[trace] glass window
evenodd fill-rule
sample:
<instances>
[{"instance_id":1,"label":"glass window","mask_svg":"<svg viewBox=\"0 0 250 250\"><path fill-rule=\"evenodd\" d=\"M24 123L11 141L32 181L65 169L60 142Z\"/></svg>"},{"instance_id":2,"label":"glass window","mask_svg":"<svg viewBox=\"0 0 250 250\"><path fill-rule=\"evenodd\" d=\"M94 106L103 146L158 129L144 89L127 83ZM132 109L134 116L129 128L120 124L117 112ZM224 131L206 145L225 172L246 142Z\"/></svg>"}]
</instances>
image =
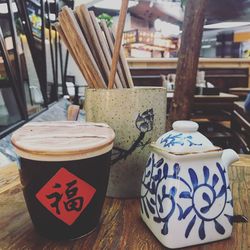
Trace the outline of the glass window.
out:
<instances>
[{"instance_id":1,"label":"glass window","mask_svg":"<svg viewBox=\"0 0 250 250\"><path fill-rule=\"evenodd\" d=\"M14 8L14 23L16 30L17 35L16 44L17 52L19 57L21 74L21 81L18 81L18 88L20 89L20 93L22 93L22 88L24 89L24 93L25 97L27 111L29 116L41 111L44 105L44 101L41 93L40 86L37 74L31 54L26 35L25 36L23 26L19 14L16 8ZM18 76L17 59L15 56L14 46L14 42L11 31L11 27L12 23L10 14L8 12L0 15L0 25L2 29L3 34L6 48L8 52L9 58L13 67L12 68ZM4 68L4 63L1 57L0 68L0 75L3 77L7 77L6 71Z\"/></svg>"},{"instance_id":2,"label":"glass window","mask_svg":"<svg viewBox=\"0 0 250 250\"><path fill-rule=\"evenodd\" d=\"M4 131L6 129L10 126L22 120L21 117L19 109L16 102L16 98L14 96L13 92L11 88L1 88L0 91L0 132ZM0 85L1 87L1 82L5 80L0 80Z\"/></svg>"},{"instance_id":3,"label":"glass window","mask_svg":"<svg viewBox=\"0 0 250 250\"><path fill-rule=\"evenodd\" d=\"M36 71L33 60L31 55L26 36L24 34L20 34L19 36L22 44L23 52L21 55L21 64L23 75L23 79L25 94L27 109L29 115L31 115L40 111L43 107L44 102L40 88L39 80Z\"/></svg>"}]
</instances>

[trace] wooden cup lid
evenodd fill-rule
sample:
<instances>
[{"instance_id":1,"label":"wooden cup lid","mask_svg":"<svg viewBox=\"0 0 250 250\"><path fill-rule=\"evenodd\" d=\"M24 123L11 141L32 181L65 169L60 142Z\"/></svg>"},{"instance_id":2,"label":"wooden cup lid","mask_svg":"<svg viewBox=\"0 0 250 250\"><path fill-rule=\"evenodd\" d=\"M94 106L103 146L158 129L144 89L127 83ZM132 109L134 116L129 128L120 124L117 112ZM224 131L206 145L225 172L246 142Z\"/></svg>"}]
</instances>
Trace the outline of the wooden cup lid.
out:
<instances>
[{"instance_id":1,"label":"wooden cup lid","mask_svg":"<svg viewBox=\"0 0 250 250\"><path fill-rule=\"evenodd\" d=\"M101 123L94 123L74 122L64 121L62 122L32 122L25 125L13 133L11 140L17 154L23 158L41 161L63 161L78 160L92 157L106 153L112 149L115 136L114 132L107 124Z\"/></svg>"}]
</instances>

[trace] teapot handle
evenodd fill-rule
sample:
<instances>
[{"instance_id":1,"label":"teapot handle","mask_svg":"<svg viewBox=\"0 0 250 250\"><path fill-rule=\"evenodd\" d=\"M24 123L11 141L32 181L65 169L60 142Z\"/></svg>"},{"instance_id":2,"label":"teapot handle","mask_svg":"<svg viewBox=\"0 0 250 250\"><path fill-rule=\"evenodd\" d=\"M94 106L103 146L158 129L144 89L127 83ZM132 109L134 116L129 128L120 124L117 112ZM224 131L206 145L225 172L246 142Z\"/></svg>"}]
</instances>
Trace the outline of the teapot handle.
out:
<instances>
[{"instance_id":1,"label":"teapot handle","mask_svg":"<svg viewBox=\"0 0 250 250\"><path fill-rule=\"evenodd\" d=\"M239 156L234 150L230 149L227 149L223 151L222 158L222 162L224 166L228 168L231 164L239 160Z\"/></svg>"}]
</instances>

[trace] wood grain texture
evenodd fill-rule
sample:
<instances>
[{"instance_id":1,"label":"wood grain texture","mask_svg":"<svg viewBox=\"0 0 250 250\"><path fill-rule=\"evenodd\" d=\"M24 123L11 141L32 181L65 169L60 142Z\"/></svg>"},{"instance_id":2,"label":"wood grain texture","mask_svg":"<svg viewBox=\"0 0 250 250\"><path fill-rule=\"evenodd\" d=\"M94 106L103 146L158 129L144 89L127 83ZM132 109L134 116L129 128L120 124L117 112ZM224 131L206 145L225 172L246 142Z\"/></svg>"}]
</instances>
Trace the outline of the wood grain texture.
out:
<instances>
[{"instance_id":1,"label":"wood grain texture","mask_svg":"<svg viewBox=\"0 0 250 250\"><path fill-rule=\"evenodd\" d=\"M120 51L120 54L121 64L123 67L123 69L127 78L128 84L130 88L133 88L134 86L133 80L131 74L128 63L127 59L125 55L124 48L122 47ZM115 37L114 37L115 32L113 28L109 28L110 35L113 41L115 41Z\"/></svg>"},{"instance_id":2,"label":"wood grain texture","mask_svg":"<svg viewBox=\"0 0 250 250\"><path fill-rule=\"evenodd\" d=\"M2 168L0 172L1 172L0 179L0 194L4 193L5 191L10 189L13 187L14 187L20 183L18 174L16 168L17 170L17 166L18 167L15 162L8 164L7 166Z\"/></svg>"},{"instance_id":3,"label":"wood grain texture","mask_svg":"<svg viewBox=\"0 0 250 250\"><path fill-rule=\"evenodd\" d=\"M116 37L115 42L113 55L111 69L108 86L109 89L112 89L114 84L115 77L117 69L117 63L118 63L121 46L122 41L122 37L125 24L125 22L128 6L128 0L123 0L122 3L120 11L120 13L117 28Z\"/></svg>"},{"instance_id":4,"label":"wood grain texture","mask_svg":"<svg viewBox=\"0 0 250 250\"><path fill-rule=\"evenodd\" d=\"M80 106L76 105L69 105L67 112L67 120L70 121L77 121L80 110Z\"/></svg>"},{"instance_id":5,"label":"wood grain texture","mask_svg":"<svg viewBox=\"0 0 250 250\"><path fill-rule=\"evenodd\" d=\"M91 75L85 63L77 56L76 52L72 47L70 39L68 39L66 34L64 32L61 26L61 24L56 25L56 27L59 34L70 54L74 60L80 70L82 74L86 80L89 87L91 88L95 87L94 82L96 80L93 80ZM60 20L60 17L59 18Z\"/></svg>"},{"instance_id":6,"label":"wood grain texture","mask_svg":"<svg viewBox=\"0 0 250 250\"><path fill-rule=\"evenodd\" d=\"M0 249L84 249L92 249L97 250L101 249L114 250L118 249L139 250L156 250L165 249L152 234L141 220L140 215L140 208L138 199L116 199L106 198L99 227L91 234L78 240L66 241L54 241L48 240L39 235L34 229L31 222L23 199L21 185L15 181L18 175L18 170L13 164L0 170ZM240 161L230 167L229 172L234 201L234 214L243 214L250 218L249 202L250 200L250 156L241 155ZM246 250L250 248L249 229L247 223L240 223L233 226L233 234L231 238L221 241L203 245L186 248L196 250L214 250L223 249L227 250L236 249ZM14 185L8 186L14 179Z\"/></svg>"},{"instance_id":7,"label":"wood grain texture","mask_svg":"<svg viewBox=\"0 0 250 250\"><path fill-rule=\"evenodd\" d=\"M99 41L94 27L90 16L87 8L85 5L81 5L76 8L76 14L79 20L80 24L89 46L95 58L96 63L98 64L99 68L101 71L104 79L106 83L108 82L108 78L110 69L109 68L107 62L106 62L104 54Z\"/></svg>"},{"instance_id":8,"label":"wood grain texture","mask_svg":"<svg viewBox=\"0 0 250 250\"><path fill-rule=\"evenodd\" d=\"M176 71L175 92L173 100L171 104L170 112L168 120L168 128L171 128L172 123L177 120L189 120L191 116L191 111L194 99L194 91L196 82L196 78L200 51L202 38L204 19L205 21L205 12L208 0L202 0L198 1L194 0L187 0L185 7L185 11L183 25L183 31L181 37L181 43L180 48L178 54L178 58L179 58Z\"/></svg>"},{"instance_id":9,"label":"wood grain texture","mask_svg":"<svg viewBox=\"0 0 250 250\"><path fill-rule=\"evenodd\" d=\"M97 35L99 42L101 46L101 51L103 52L108 65L109 65L109 72L110 74L110 69L112 62L111 54L110 54L107 42L99 25L96 19L96 17L93 11L90 11L89 13ZM120 78L119 77L117 73L116 73L114 77L114 82L116 87L119 88L123 88L123 85Z\"/></svg>"},{"instance_id":10,"label":"wood grain texture","mask_svg":"<svg viewBox=\"0 0 250 250\"><path fill-rule=\"evenodd\" d=\"M101 19L100 25L107 41L109 49L111 56L113 56L114 46L114 41L113 41L108 27L106 21L102 20ZM125 80L126 72L122 70L121 58L120 58L119 57L117 68L118 74L120 78L122 83L123 83L123 87L129 87L127 80L127 76ZM121 52L122 50L124 48L121 48ZM121 54L120 56L121 57Z\"/></svg>"},{"instance_id":11,"label":"wood grain texture","mask_svg":"<svg viewBox=\"0 0 250 250\"><path fill-rule=\"evenodd\" d=\"M61 12L59 17L59 21L61 25L63 31L67 38L74 53L80 58L82 63L85 64L93 79L93 84L94 84L96 88L105 88L106 86L103 78L100 72L92 54L85 38L83 35L72 10L68 7L64 7Z\"/></svg>"},{"instance_id":12,"label":"wood grain texture","mask_svg":"<svg viewBox=\"0 0 250 250\"><path fill-rule=\"evenodd\" d=\"M112 147L115 136L114 131L107 124L101 123L67 121L50 122L30 122L14 132L11 138L11 142L14 147L16 153L21 157L38 161L58 161L77 160L96 156L97 155L108 152Z\"/></svg>"},{"instance_id":13,"label":"wood grain texture","mask_svg":"<svg viewBox=\"0 0 250 250\"><path fill-rule=\"evenodd\" d=\"M91 51L100 70L104 78L105 82L107 82L107 79L105 79L104 70L101 59L102 59L97 48L98 45L94 44L96 43L96 35L91 25L91 21L89 15L88 10L85 5L81 5L76 7L74 12L76 16L82 31L87 41Z\"/></svg>"},{"instance_id":14,"label":"wood grain texture","mask_svg":"<svg viewBox=\"0 0 250 250\"><path fill-rule=\"evenodd\" d=\"M82 74L86 80L89 87L92 88L94 87L93 81L91 76L85 64L81 62L80 58L76 55L70 44L70 41L69 41L64 33L62 28L60 24L56 24L55 27L58 33L64 44L68 50L70 54L74 60L76 64L80 70Z\"/></svg>"}]
</instances>

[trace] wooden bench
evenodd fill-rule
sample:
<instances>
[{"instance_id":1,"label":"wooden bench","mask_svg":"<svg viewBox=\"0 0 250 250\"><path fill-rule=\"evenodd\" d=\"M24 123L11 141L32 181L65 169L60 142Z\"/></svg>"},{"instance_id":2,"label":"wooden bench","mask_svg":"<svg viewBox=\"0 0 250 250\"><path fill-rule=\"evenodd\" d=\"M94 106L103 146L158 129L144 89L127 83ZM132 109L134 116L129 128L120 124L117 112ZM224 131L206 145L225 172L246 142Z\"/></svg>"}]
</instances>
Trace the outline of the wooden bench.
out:
<instances>
[{"instance_id":1,"label":"wooden bench","mask_svg":"<svg viewBox=\"0 0 250 250\"><path fill-rule=\"evenodd\" d=\"M230 121L231 119L231 115L233 111L233 106L235 101L238 101L238 96L226 93L221 92L219 95L195 95L194 98L194 104L192 112L192 118L195 119L206 119L212 121ZM167 113L169 113L169 110L174 93L168 92L167 95Z\"/></svg>"},{"instance_id":2,"label":"wooden bench","mask_svg":"<svg viewBox=\"0 0 250 250\"><path fill-rule=\"evenodd\" d=\"M216 146L218 146L224 149L229 148L231 148L231 143L233 139L233 135L232 135L230 127L225 126L223 123L214 122L206 121L198 121L199 125L199 132L200 132L204 135Z\"/></svg>"}]
</instances>

